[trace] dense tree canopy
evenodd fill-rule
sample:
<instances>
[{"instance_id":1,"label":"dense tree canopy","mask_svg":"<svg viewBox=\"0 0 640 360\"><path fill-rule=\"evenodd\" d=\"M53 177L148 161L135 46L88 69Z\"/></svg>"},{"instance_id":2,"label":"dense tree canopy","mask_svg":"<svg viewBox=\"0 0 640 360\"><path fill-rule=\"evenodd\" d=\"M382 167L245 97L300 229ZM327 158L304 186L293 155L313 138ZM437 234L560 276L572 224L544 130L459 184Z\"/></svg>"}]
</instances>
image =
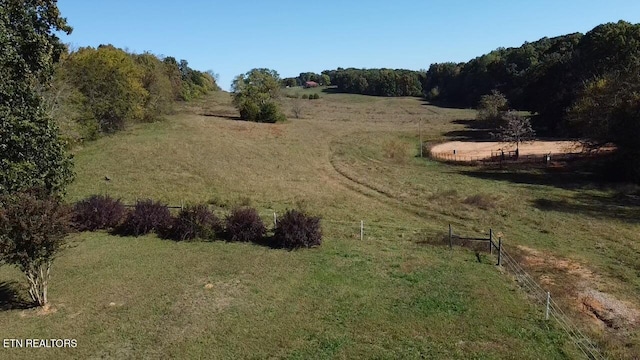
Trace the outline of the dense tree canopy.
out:
<instances>
[{"instance_id":1,"label":"dense tree canopy","mask_svg":"<svg viewBox=\"0 0 640 360\"><path fill-rule=\"evenodd\" d=\"M612 143L618 147L619 162L617 168L625 169L624 177L640 180L640 140L640 67L640 25L621 21L599 25L584 35L578 33L552 38L544 38L532 43L526 43L517 48L501 48L464 63L456 64L452 63L432 64L424 80L425 95L427 99L466 107L483 106L488 94L496 89L505 95L511 107L534 113L533 124L539 131L549 135L583 137L593 145Z\"/></svg>"},{"instance_id":2,"label":"dense tree canopy","mask_svg":"<svg viewBox=\"0 0 640 360\"><path fill-rule=\"evenodd\" d=\"M337 70L323 71L323 75L327 75L330 78L331 84L336 86L339 91L351 93L380 96L422 96L422 73L410 70L392 69L356 69L352 68L346 69L338 68Z\"/></svg>"},{"instance_id":3,"label":"dense tree canopy","mask_svg":"<svg viewBox=\"0 0 640 360\"><path fill-rule=\"evenodd\" d=\"M123 129L127 120L139 120L143 118L144 112L144 99L149 95L142 83L144 73L142 68L137 65L133 58L123 51L112 46L101 46L97 48L82 48L70 55L67 65L68 77L73 85L83 94L83 105L92 121L97 124L97 128L100 132L109 133Z\"/></svg>"},{"instance_id":4,"label":"dense tree canopy","mask_svg":"<svg viewBox=\"0 0 640 360\"><path fill-rule=\"evenodd\" d=\"M240 112L240 117L245 120L260 122L269 122L271 123L284 120L284 116L279 108L277 101L280 96L281 81L278 73L274 70L259 68L237 76L232 84L233 102Z\"/></svg>"},{"instance_id":5,"label":"dense tree canopy","mask_svg":"<svg viewBox=\"0 0 640 360\"><path fill-rule=\"evenodd\" d=\"M569 110L568 118L569 126L574 132L579 134L589 141L590 145L597 147L603 144L611 143L615 144L618 150L614 168L616 172L615 176L640 181L640 63L636 62L626 69L609 71L604 75L586 83L583 88L578 99Z\"/></svg>"},{"instance_id":6,"label":"dense tree canopy","mask_svg":"<svg viewBox=\"0 0 640 360\"><path fill-rule=\"evenodd\" d=\"M63 192L66 186L72 179L72 166L70 158L64 151L64 144L59 138L58 130L54 122L46 115L39 89L49 87L54 66L63 51L63 47L55 33L59 31L70 33L71 29L60 15L55 1L33 0L22 1L8 0L0 0L0 92L0 193L10 193L40 186L51 193Z\"/></svg>"},{"instance_id":7,"label":"dense tree canopy","mask_svg":"<svg viewBox=\"0 0 640 360\"><path fill-rule=\"evenodd\" d=\"M428 99L465 107L475 107L483 95L490 94L492 90L497 90L504 94L513 108L530 111L538 115L534 119L534 124L553 133L564 127L567 109L577 100L583 83L610 71L627 67L640 53L640 25L622 21L597 26L586 34L575 33L553 38L544 38L517 48L500 48L464 63L457 64L451 63L432 64L427 73L424 82L425 95Z\"/></svg>"},{"instance_id":8,"label":"dense tree canopy","mask_svg":"<svg viewBox=\"0 0 640 360\"><path fill-rule=\"evenodd\" d=\"M123 129L127 124L138 121L156 121L172 111L175 101L187 101L219 89L212 72L201 72L190 68L185 60L178 61L172 57L161 58L149 53L138 54L130 53L110 45L102 45L97 48L87 47L71 52L63 52L62 60L56 67L52 86L42 91L45 101L45 108L62 128L67 139L73 142L96 138L105 133L110 133Z\"/></svg>"}]
</instances>

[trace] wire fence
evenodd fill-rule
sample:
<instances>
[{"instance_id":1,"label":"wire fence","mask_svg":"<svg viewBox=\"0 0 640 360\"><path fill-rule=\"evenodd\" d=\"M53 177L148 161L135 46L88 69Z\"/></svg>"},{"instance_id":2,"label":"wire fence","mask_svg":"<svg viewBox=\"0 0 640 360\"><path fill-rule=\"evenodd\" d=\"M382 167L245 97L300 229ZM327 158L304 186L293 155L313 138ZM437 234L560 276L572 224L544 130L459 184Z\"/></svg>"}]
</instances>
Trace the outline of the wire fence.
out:
<instances>
[{"instance_id":1,"label":"wire fence","mask_svg":"<svg viewBox=\"0 0 640 360\"><path fill-rule=\"evenodd\" d=\"M515 280L534 302L545 307L545 318L548 320L552 318L557 322L560 327L569 337L579 351L588 359L605 359L594 342L589 339L570 319L563 309L551 296L550 292L544 289L505 248L500 237L496 243L491 228L487 237L465 237L454 234L451 225L449 225L449 234L441 239L444 246L448 241L448 246L458 245L482 251L495 252L498 260L497 265L502 267L512 274ZM322 222L353 230L356 235L359 230L359 240L365 240L365 232L373 228L382 229L399 230L416 233L433 231L433 229L405 226L400 226L390 223L367 221L327 219L323 217ZM273 227L277 224L277 211L271 210L263 210L258 212L262 217L273 218ZM173 209L184 209L186 205L182 201L180 206L167 206ZM475 247L472 243L481 243L487 242ZM131 207L136 205L125 205Z\"/></svg>"},{"instance_id":2,"label":"wire fence","mask_svg":"<svg viewBox=\"0 0 640 360\"><path fill-rule=\"evenodd\" d=\"M527 293L533 301L542 305L546 306L545 315L547 319L553 318L559 325L569 336L580 352L588 359L605 359L597 347L570 319L558 304L544 288L528 273L523 268L515 258L509 254L503 246L501 250L502 266L515 277L515 279Z\"/></svg>"},{"instance_id":3,"label":"wire fence","mask_svg":"<svg viewBox=\"0 0 640 360\"><path fill-rule=\"evenodd\" d=\"M545 317L548 321L551 317L557 322L560 327L569 337L579 351L588 359L605 359L598 348L570 319L564 311L552 297L550 292L544 289L503 246L501 238L498 238L498 245L494 241L492 230L489 230L489 234L488 238L476 237L465 237L454 234L450 224L448 238L449 246L452 247L455 239L457 244L475 249L488 249L491 254L495 249L498 260L497 266L501 266L514 276L515 280L534 302L545 307ZM488 246L483 245L479 247L475 246L470 246L468 242L488 242Z\"/></svg>"},{"instance_id":4,"label":"wire fence","mask_svg":"<svg viewBox=\"0 0 640 360\"><path fill-rule=\"evenodd\" d=\"M580 152L545 154L521 154L516 157L515 152L506 152L504 153L492 151L491 154L479 155L472 155L447 152L433 152L429 155L435 159L448 162L487 163L512 162L525 163L548 163L551 161L565 161L582 157L590 156L588 153Z\"/></svg>"}]
</instances>

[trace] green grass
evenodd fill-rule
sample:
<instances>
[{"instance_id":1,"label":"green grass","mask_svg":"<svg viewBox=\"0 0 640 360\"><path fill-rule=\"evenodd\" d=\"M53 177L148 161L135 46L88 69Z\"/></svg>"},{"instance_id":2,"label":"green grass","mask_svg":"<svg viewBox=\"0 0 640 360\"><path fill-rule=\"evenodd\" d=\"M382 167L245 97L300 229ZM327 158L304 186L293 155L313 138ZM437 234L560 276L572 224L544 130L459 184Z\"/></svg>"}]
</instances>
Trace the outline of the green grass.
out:
<instances>
[{"instance_id":1,"label":"green grass","mask_svg":"<svg viewBox=\"0 0 640 360\"><path fill-rule=\"evenodd\" d=\"M282 251L244 244L212 243L175 243L150 236L138 239L113 237L102 233L75 235L71 247L55 264L51 294L58 311L46 316L28 315L23 317L16 311L2 313L2 337L23 338L76 338L79 348L69 350L3 349L3 358L18 358L27 354L31 358L72 357L174 357L263 358L272 356L286 358L356 358L482 357L495 358L517 353L523 358L562 358L563 337L541 319L539 310L522 303L522 295L490 264L477 262L463 251L450 252L444 249L419 246L407 241L390 243L382 238L369 238L365 244L337 240L341 235L331 233L321 249L292 252ZM19 273L3 269L3 279L20 280ZM499 306L485 306L490 300L497 298ZM213 284L213 289L206 289L205 284ZM458 277L461 272L470 276Z\"/></svg>"},{"instance_id":2,"label":"green grass","mask_svg":"<svg viewBox=\"0 0 640 360\"><path fill-rule=\"evenodd\" d=\"M459 233L479 234L491 228L502 234L508 249L517 255L519 244L588 266L596 274L587 285L635 304L640 291L636 209L613 198L616 189L598 188L580 179L550 176L539 170L491 173L479 168L453 166L417 158L419 120L427 141L441 141L447 132L465 129L453 120L475 119L473 110L438 108L415 98L382 98L321 92L322 99L305 102L304 117L281 124L260 124L229 120L236 114L226 93L219 93L195 103L187 104L165 122L132 126L128 131L90 143L76 150L77 179L69 190L69 202L103 191L129 202L148 197L172 204L208 202L226 209L238 204L252 204L267 220L272 213L299 206L323 217L324 243L317 249L289 252L254 245L217 242L174 243L149 236L137 239L114 237L103 233L72 235L71 245L54 264L50 297L58 312L41 317L23 310L0 311L0 338L50 337L78 339L79 347L71 350L0 349L0 358L102 357L113 358L203 357L248 358L576 358L576 350L555 323L542 321L542 310L528 300L509 276L497 270L488 256L479 264L471 251L418 244L445 231L450 222ZM556 279L550 290L584 330L598 340L612 358L639 355L637 329L625 329L624 335L599 328L580 311L575 295L576 275L552 266L529 266L531 273ZM16 269L1 267L0 281L24 283ZM389 144L404 145L408 151L400 158L387 158ZM365 220L365 241L359 241L359 220ZM295 99L284 98L282 107L288 114ZM624 219L602 209L627 214Z\"/></svg>"}]
</instances>

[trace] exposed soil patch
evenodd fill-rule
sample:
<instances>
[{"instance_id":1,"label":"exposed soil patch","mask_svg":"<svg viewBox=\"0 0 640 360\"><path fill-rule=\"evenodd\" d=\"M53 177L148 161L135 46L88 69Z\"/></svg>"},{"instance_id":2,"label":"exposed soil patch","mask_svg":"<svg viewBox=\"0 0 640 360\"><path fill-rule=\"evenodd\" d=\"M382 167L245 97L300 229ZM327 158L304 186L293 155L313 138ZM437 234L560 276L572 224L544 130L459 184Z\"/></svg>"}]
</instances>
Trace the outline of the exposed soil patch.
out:
<instances>
[{"instance_id":1,"label":"exposed soil patch","mask_svg":"<svg viewBox=\"0 0 640 360\"><path fill-rule=\"evenodd\" d=\"M633 328L639 325L640 317L640 311L632 304L618 299L608 294L592 289L588 289L577 294L585 312L592 317L594 321L598 322L603 326L617 330L624 330Z\"/></svg>"},{"instance_id":2,"label":"exposed soil patch","mask_svg":"<svg viewBox=\"0 0 640 360\"><path fill-rule=\"evenodd\" d=\"M36 307L24 310L21 311L20 316L23 317L28 317L45 316L56 313L58 310L57 308L49 304L48 304L43 307Z\"/></svg>"},{"instance_id":3,"label":"exposed soil patch","mask_svg":"<svg viewBox=\"0 0 640 360\"><path fill-rule=\"evenodd\" d=\"M521 252L520 261L533 272L537 274L538 282L555 293L557 297L563 297L569 303L574 305L577 310L585 315L595 324L604 329L609 329L616 332L624 332L640 326L640 311L636 305L629 302L620 300L610 294L597 290L599 284L603 283L602 279L591 270L575 261L556 257L547 253L524 246L518 246Z\"/></svg>"}]
</instances>

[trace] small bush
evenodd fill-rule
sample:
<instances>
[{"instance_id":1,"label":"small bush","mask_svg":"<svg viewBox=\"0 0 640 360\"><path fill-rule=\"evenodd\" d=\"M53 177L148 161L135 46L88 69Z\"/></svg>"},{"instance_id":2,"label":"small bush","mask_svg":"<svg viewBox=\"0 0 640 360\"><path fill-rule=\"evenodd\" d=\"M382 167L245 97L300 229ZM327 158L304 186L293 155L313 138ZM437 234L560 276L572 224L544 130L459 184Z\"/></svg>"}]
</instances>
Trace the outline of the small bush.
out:
<instances>
[{"instance_id":1,"label":"small bush","mask_svg":"<svg viewBox=\"0 0 640 360\"><path fill-rule=\"evenodd\" d=\"M219 233L222 229L222 225L220 219L211 212L206 205L196 205L184 208L174 220L170 232L169 237L175 240L180 241L189 240L197 238L204 239L213 239L216 233Z\"/></svg>"},{"instance_id":2,"label":"small bush","mask_svg":"<svg viewBox=\"0 0 640 360\"><path fill-rule=\"evenodd\" d=\"M292 112L294 116L296 119L300 119L303 115L304 109L303 103L301 101L297 101L297 100L293 102L292 107Z\"/></svg>"},{"instance_id":3,"label":"small bush","mask_svg":"<svg viewBox=\"0 0 640 360\"><path fill-rule=\"evenodd\" d=\"M255 209L244 207L244 208L235 208L226 219L226 233L227 237L230 241L253 242L260 242L263 238L266 232L266 228Z\"/></svg>"},{"instance_id":4,"label":"small bush","mask_svg":"<svg viewBox=\"0 0 640 360\"><path fill-rule=\"evenodd\" d=\"M172 222L172 218L167 206L161 203L150 200L138 201L134 209L127 216L125 220L116 230L117 234L126 235L139 236L149 233L153 231L165 234L171 228Z\"/></svg>"},{"instance_id":5,"label":"small bush","mask_svg":"<svg viewBox=\"0 0 640 360\"><path fill-rule=\"evenodd\" d=\"M309 95L309 99L319 99L320 97L318 93L313 94Z\"/></svg>"},{"instance_id":6,"label":"small bush","mask_svg":"<svg viewBox=\"0 0 640 360\"><path fill-rule=\"evenodd\" d=\"M301 98L304 99L309 99L309 95L307 94L303 94Z\"/></svg>"},{"instance_id":7,"label":"small bush","mask_svg":"<svg viewBox=\"0 0 640 360\"><path fill-rule=\"evenodd\" d=\"M322 240L322 234L320 226L320 218L311 216L296 210L288 210L281 219L278 220L275 230L274 239L277 246L289 249L295 249L304 247L308 248L320 245Z\"/></svg>"},{"instance_id":8,"label":"small bush","mask_svg":"<svg viewBox=\"0 0 640 360\"><path fill-rule=\"evenodd\" d=\"M93 231L103 229L109 229L116 228L121 222L126 212L125 206L119 201L108 196L94 195L75 204L73 211L73 227L79 231Z\"/></svg>"}]
</instances>

